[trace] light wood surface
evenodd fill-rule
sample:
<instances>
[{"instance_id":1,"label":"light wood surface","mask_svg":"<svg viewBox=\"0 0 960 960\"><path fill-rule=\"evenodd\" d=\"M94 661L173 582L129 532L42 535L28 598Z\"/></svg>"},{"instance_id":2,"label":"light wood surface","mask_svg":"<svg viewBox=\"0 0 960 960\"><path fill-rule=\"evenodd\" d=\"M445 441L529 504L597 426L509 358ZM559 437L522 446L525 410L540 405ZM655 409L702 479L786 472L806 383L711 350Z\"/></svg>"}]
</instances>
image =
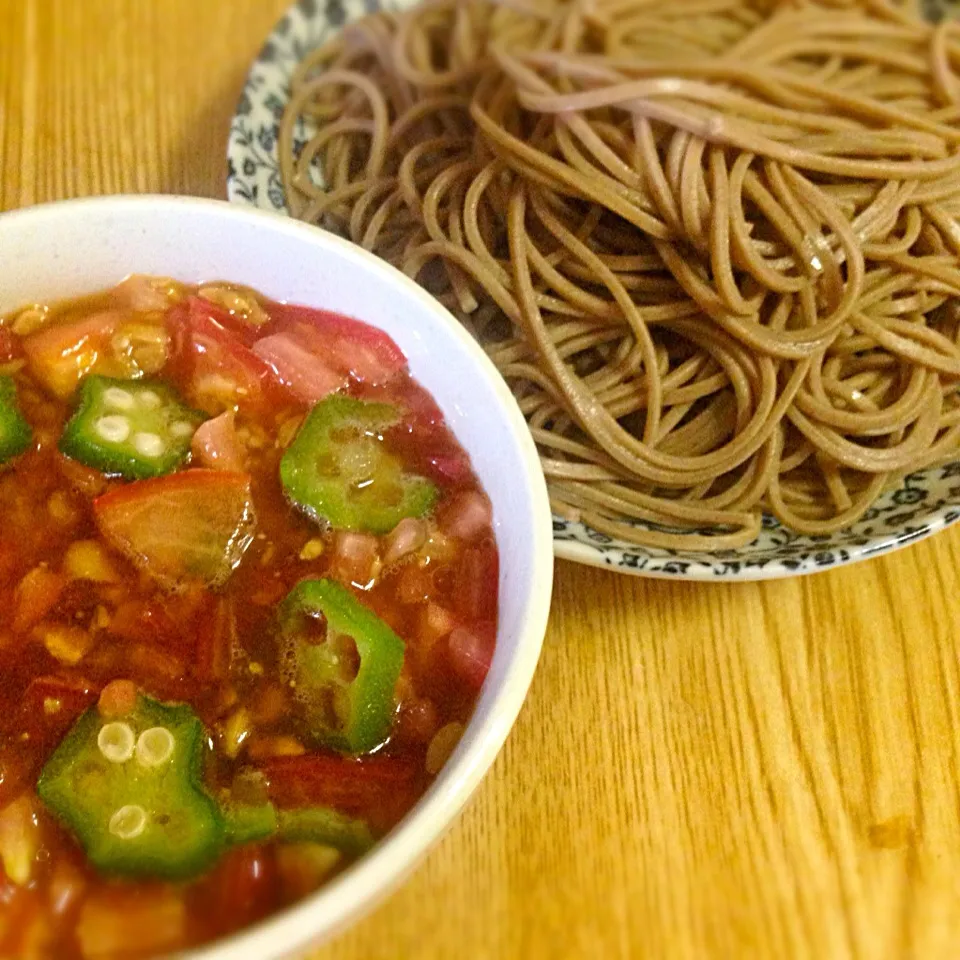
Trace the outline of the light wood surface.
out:
<instances>
[{"instance_id":1,"label":"light wood surface","mask_svg":"<svg viewBox=\"0 0 960 960\"><path fill-rule=\"evenodd\" d=\"M317 960L581 958L955 958L960 956L960 783L957 759L960 716L960 528L891 556L814 577L770 584L702 585L638 580L558 562L553 612L542 659L528 702L500 758L465 814L403 887L367 918L315 954ZM0 0L0 209L96 193L157 191L223 196L227 128L247 67L287 0Z\"/></svg>"}]
</instances>

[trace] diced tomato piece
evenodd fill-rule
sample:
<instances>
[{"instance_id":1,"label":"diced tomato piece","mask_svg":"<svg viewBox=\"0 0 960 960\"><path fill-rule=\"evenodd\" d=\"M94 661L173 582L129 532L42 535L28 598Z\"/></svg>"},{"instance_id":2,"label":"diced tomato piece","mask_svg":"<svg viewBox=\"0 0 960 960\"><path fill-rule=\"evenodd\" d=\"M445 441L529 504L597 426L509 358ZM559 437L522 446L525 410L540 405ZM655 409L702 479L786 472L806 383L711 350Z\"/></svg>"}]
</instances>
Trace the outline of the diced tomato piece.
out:
<instances>
[{"instance_id":1,"label":"diced tomato piece","mask_svg":"<svg viewBox=\"0 0 960 960\"><path fill-rule=\"evenodd\" d=\"M418 432L437 427L445 424L445 418L440 408L430 393L412 379L403 379L396 382L389 392L394 400L402 406L407 412L407 420L414 429Z\"/></svg>"},{"instance_id":2,"label":"diced tomato piece","mask_svg":"<svg viewBox=\"0 0 960 960\"><path fill-rule=\"evenodd\" d=\"M456 486L463 483L470 477L471 473L469 461L463 453L458 452L453 454L439 454L426 457L424 461L423 472L427 477L445 486Z\"/></svg>"},{"instance_id":3,"label":"diced tomato piece","mask_svg":"<svg viewBox=\"0 0 960 960\"><path fill-rule=\"evenodd\" d=\"M213 398L228 406L238 402L260 405L272 399L273 371L244 342L249 339L249 329L228 312L208 301L194 296L170 309L166 319L172 345L170 371L194 396Z\"/></svg>"},{"instance_id":4,"label":"diced tomato piece","mask_svg":"<svg viewBox=\"0 0 960 960\"><path fill-rule=\"evenodd\" d=\"M454 610L460 622L465 623L496 619L499 578L499 561L495 542L491 537L465 550L456 571L453 594Z\"/></svg>"},{"instance_id":5,"label":"diced tomato piece","mask_svg":"<svg viewBox=\"0 0 960 960\"><path fill-rule=\"evenodd\" d=\"M29 785L33 783L43 763L83 711L96 700L99 688L95 683L84 679L50 675L33 678L27 688L20 703L17 728L21 734L27 734L27 739L19 742L13 741L6 743L0 753L0 808L11 801Z\"/></svg>"},{"instance_id":6,"label":"diced tomato piece","mask_svg":"<svg viewBox=\"0 0 960 960\"><path fill-rule=\"evenodd\" d=\"M189 678L186 664L184 660L158 647L143 643L130 646L124 650L122 660L123 667L128 675L141 690L161 699L188 700L197 693L196 687Z\"/></svg>"},{"instance_id":7,"label":"diced tomato piece","mask_svg":"<svg viewBox=\"0 0 960 960\"><path fill-rule=\"evenodd\" d=\"M463 485L472 478L471 466L467 455L455 442L444 425L421 425L413 418L406 418L402 424L388 432L386 439L392 451L399 456L411 471L426 477L442 487L449 489Z\"/></svg>"},{"instance_id":8,"label":"diced tomato piece","mask_svg":"<svg viewBox=\"0 0 960 960\"><path fill-rule=\"evenodd\" d=\"M201 466L228 471L242 471L244 466L244 455L243 448L236 431L234 410L228 410L218 416L204 422L194 434L191 446L192 455Z\"/></svg>"},{"instance_id":9,"label":"diced tomato piece","mask_svg":"<svg viewBox=\"0 0 960 960\"><path fill-rule=\"evenodd\" d=\"M110 484L110 480L100 471L84 465L77 461L58 453L55 458L57 468L73 489L85 497L95 497L104 492Z\"/></svg>"},{"instance_id":10,"label":"diced tomato piece","mask_svg":"<svg viewBox=\"0 0 960 960\"><path fill-rule=\"evenodd\" d=\"M440 716L433 701L428 698L413 697L401 703L398 717L397 734L399 738L408 742L423 745L428 744L440 726Z\"/></svg>"},{"instance_id":11,"label":"diced tomato piece","mask_svg":"<svg viewBox=\"0 0 960 960\"><path fill-rule=\"evenodd\" d=\"M349 378L346 373L337 371L327 364L327 358L318 350L309 349L290 333L280 333L263 338L254 345L253 351L271 370L279 383L285 386L300 400L311 405L348 385Z\"/></svg>"},{"instance_id":12,"label":"diced tomato piece","mask_svg":"<svg viewBox=\"0 0 960 960\"><path fill-rule=\"evenodd\" d=\"M232 655L238 643L238 637L235 606L232 597L218 597L207 609L201 620L197 636L197 648L193 668L195 675L199 678L207 680L223 680L228 676Z\"/></svg>"},{"instance_id":13,"label":"diced tomato piece","mask_svg":"<svg viewBox=\"0 0 960 960\"><path fill-rule=\"evenodd\" d=\"M110 341L123 318L123 314L118 312L103 312L76 323L50 326L24 338L22 343L31 373L58 397L65 399L70 397L83 377L94 371L110 373L110 369L102 370L105 365L109 366L109 353Z\"/></svg>"},{"instance_id":14,"label":"diced tomato piece","mask_svg":"<svg viewBox=\"0 0 960 960\"><path fill-rule=\"evenodd\" d=\"M128 600L120 604L111 618L107 628L110 633L133 643L143 643L191 657L195 654L197 648L198 624L202 626L209 611L213 610L216 602L212 595L197 584L190 584L176 594L162 594L146 600L137 598Z\"/></svg>"},{"instance_id":15,"label":"diced tomato piece","mask_svg":"<svg viewBox=\"0 0 960 960\"><path fill-rule=\"evenodd\" d=\"M410 378L398 378L383 389L361 390L364 399L377 400L395 404L405 412L402 422L388 434L387 441L411 471L424 475L445 488L460 486L473 476L467 454L458 444L447 426L442 412L430 394Z\"/></svg>"},{"instance_id":16,"label":"diced tomato piece","mask_svg":"<svg viewBox=\"0 0 960 960\"><path fill-rule=\"evenodd\" d=\"M22 703L23 718L32 720L36 726L52 734L56 739L71 726L78 716L97 699L99 688L94 682L81 678L50 675L33 678L25 692Z\"/></svg>"},{"instance_id":17,"label":"diced tomato piece","mask_svg":"<svg viewBox=\"0 0 960 960\"><path fill-rule=\"evenodd\" d=\"M308 754L300 756L274 757L261 762L259 767L267 778L269 796L276 805L284 808L314 805L329 806L348 814L367 818L374 826L387 827L399 820L415 801L420 777L415 760L405 757L377 756L357 759L325 754Z\"/></svg>"},{"instance_id":18,"label":"diced tomato piece","mask_svg":"<svg viewBox=\"0 0 960 960\"><path fill-rule=\"evenodd\" d=\"M115 489L94 500L94 514L101 532L114 547L161 582L171 584L193 581L211 586L223 583L235 568L252 539L255 520L251 496L249 475L216 470L193 469L163 477L134 482Z\"/></svg>"},{"instance_id":19,"label":"diced tomato piece","mask_svg":"<svg viewBox=\"0 0 960 960\"><path fill-rule=\"evenodd\" d=\"M492 508L489 499L479 490L468 490L454 497L442 511L439 522L442 530L450 536L469 541L492 536Z\"/></svg>"},{"instance_id":20,"label":"diced tomato piece","mask_svg":"<svg viewBox=\"0 0 960 960\"><path fill-rule=\"evenodd\" d=\"M372 384L387 382L407 366L406 357L391 337L381 330L368 324L333 312L296 305L270 304L271 331L293 332L303 345L340 372L349 374L353 379Z\"/></svg>"},{"instance_id":21,"label":"diced tomato piece","mask_svg":"<svg viewBox=\"0 0 960 960\"><path fill-rule=\"evenodd\" d=\"M175 626L170 620L161 604L143 602L138 599L133 599L121 604L111 618L109 626L110 633L133 642L156 642L162 640Z\"/></svg>"},{"instance_id":22,"label":"diced tomato piece","mask_svg":"<svg viewBox=\"0 0 960 960\"><path fill-rule=\"evenodd\" d=\"M278 889L276 865L273 849L257 844L247 844L229 851L220 861L209 877L208 886L211 896L211 916L234 928L252 923L262 918L276 906Z\"/></svg>"},{"instance_id":23,"label":"diced tomato piece","mask_svg":"<svg viewBox=\"0 0 960 960\"><path fill-rule=\"evenodd\" d=\"M486 621L455 627L449 636L447 643L450 662L455 673L473 690L479 690L484 681L493 658L496 636L496 623Z\"/></svg>"}]
</instances>

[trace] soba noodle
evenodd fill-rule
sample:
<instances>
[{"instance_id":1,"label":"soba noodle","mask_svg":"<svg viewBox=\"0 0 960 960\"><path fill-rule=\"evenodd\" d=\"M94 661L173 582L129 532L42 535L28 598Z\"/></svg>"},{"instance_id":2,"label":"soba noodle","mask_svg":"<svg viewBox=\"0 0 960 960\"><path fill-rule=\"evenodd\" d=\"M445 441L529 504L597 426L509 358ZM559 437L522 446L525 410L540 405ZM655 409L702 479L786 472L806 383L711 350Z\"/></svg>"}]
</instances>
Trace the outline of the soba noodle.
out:
<instances>
[{"instance_id":1,"label":"soba noodle","mask_svg":"<svg viewBox=\"0 0 960 960\"><path fill-rule=\"evenodd\" d=\"M514 390L540 451L555 512L632 543L710 550L741 545L756 537L765 510L796 531L821 534L847 526L905 474L955 456L960 446L960 77L960 33L948 22L932 27L904 8L881 1L777 4L774 0L573 0L428 0L405 13L367 16L301 62L282 124L280 149L287 199L295 216L340 231L424 283L476 335Z\"/></svg>"}]
</instances>

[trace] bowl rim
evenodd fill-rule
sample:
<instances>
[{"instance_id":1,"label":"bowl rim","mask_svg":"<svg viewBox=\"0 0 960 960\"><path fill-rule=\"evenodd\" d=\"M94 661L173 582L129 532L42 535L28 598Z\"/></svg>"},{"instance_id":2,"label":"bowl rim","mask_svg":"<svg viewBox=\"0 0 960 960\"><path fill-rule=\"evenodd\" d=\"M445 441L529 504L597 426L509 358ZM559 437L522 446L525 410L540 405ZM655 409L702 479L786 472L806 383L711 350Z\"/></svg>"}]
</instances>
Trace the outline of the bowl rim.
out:
<instances>
[{"instance_id":1,"label":"bowl rim","mask_svg":"<svg viewBox=\"0 0 960 960\"><path fill-rule=\"evenodd\" d=\"M218 199L159 194L115 194L41 203L0 213L0 245L5 232L16 226L49 229L65 216L81 216L87 211L144 216L146 225L160 207L172 214L203 214L221 218L225 226L240 222L257 225L265 234L280 233L316 248L318 255L331 254L355 262L364 270L373 271L417 301L420 308L444 323L478 375L496 395L500 414L516 444L522 470L515 478L532 508L532 537L522 562L527 563L529 588L517 618L524 626L505 668L501 684L492 694L485 721L467 735L429 789L402 821L365 856L314 894L252 926L203 946L174 954L185 960L235 960L239 957L278 958L330 938L394 890L445 833L495 760L522 706L537 664L548 620L552 587L553 559L552 521L545 481L537 452L515 398L487 355L443 306L397 269L343 238L283 215Z\"/></svg>"}]
</instances>

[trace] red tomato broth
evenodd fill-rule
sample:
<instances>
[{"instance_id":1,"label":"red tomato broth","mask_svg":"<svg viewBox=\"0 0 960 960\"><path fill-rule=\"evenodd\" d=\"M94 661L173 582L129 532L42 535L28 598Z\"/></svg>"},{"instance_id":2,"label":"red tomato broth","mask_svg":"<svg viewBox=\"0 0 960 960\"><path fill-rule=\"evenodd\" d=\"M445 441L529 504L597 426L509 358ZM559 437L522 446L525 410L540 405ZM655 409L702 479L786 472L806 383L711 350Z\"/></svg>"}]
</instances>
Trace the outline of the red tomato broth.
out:
<instances>
[{"instance_id":1,"label":"red tomato broth","mask_svg":"<svg viewBox=\"0 0 960 960\"><path fill-rule=\"evenodd\" d=\"M17 882L0 868L0 955L86 959L111 942L119 951L103 956L134 957L197 945L241 928L294 901L352 862L346 854L329 868L273 838L231 848L203 875L180 883L102 877L86 862L78 842L32 792L38 772L74 721L112 680L131 679L142 692L165 702L188 702L207 729L213 748L205 757L204 787L215 797L252 771L278 807L320 804L363 819L378 838L406 813L432 781L424 762L433 733L452 723L468 721L485 667L471 648L470 675L465 675L448 640L457 627L487 635L497 619L497 560L492 528L469 543L444 534L436 519L459 492L480 490L479 482L430 395L402 369L391 369L386 382L366 383L351 372L344 392L356 398L393 403L401 412L400 422L384 432L384 444L409 470L432 479L440 493L415 550L386 566L381 560L389 535L376 536L372 562L357 581L338 552L344 542L339 532L315 522L290 504L279 481L279 462L308 410L295 391L267 378L252 348L259 336L274 335L311 311L287 307L257 328L239 311L209 310L222 322L199 354L185 331L185 312L199 309L195 288L135 279L114 289L46 308L43 329L47 342L60 341L49 332L109 312L134 325L138 335L164 341L164 364L148 374L173 386L188 403L210 417L232 409L257 523L251 544L225 583L215 589L185 581L172 591L103 539L93 505L102 494L160 481L127 481L103 475L58 453L57 442L75 404L45 388L43 364L23 362L15 314L0 320L7 355L18 358L0 372L13 373L20 410L33 429L34 445L0 471L0 815L23 796L31 797L36 845L27 882ZM371 758L354 760L317 745L283 674L277 635L276 606L303 578L338 578L404 640L405 650L391 735ZM256 390L231 396L194 390L193 373L215 371L219 346L228 352L221 371L256 372ZM324 312L317 327L345 336L367 330L363 346L368 367L384 357L388 368L398 365L383 333ZM68 548L79 542L95 544L96 580L64 570ZM105 351L86 371L117 377L141 375L135 351L118 360ZM151 905L172 933L172 942L138 945L134 933L150 920ZM226 286L270 318L272 303L243 288ZM133 910L138 923L100 932L106 918ZM349 354L349 341L333 351L339 362Z\"/></svg>"}]
</instances>

